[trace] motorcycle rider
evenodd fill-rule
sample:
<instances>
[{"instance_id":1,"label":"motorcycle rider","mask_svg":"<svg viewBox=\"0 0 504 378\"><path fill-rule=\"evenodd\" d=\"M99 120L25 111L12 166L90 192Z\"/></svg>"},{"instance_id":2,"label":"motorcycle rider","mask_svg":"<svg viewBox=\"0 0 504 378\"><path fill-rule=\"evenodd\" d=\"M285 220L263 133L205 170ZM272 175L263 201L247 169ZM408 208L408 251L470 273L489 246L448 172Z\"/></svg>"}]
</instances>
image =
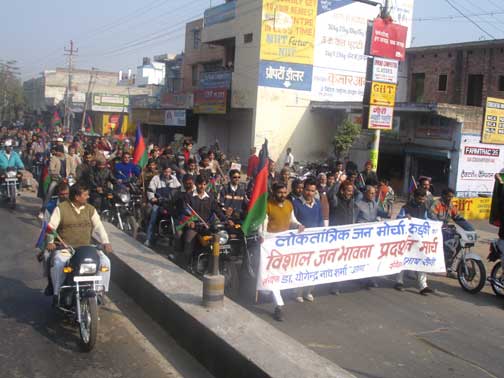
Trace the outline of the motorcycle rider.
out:
<instances>
[{"instance_id":1,"label":"motorcycle rider","mask_svg":"<svg viewBox=\"0 0 504 378\"><path fill-rule=\"evenodd\" d=\"M16 151L12 150L13 142L10 138L4 141L4 149L0 151L0 172L4 171L8 168L13 167L17 169L24 169L24 165L19 155Z\"/></svg>"},{"instance_id":2,"label":"motorcycle rider","mask_svg":"<svg viewBox=\"0 0 504 378\"><path fill-rule=\"evenodd\" d=\"M219 194L219 203L223 206L223 210L227 218L232 220L235 223L241 223L244 218L244 215L247 209L248 203L248 199L246 195L246 188L240 181L241 176L239 171L234 169L229 172L230 181L227 185L223 186Z\"/></svg>"},{"instance_id":3,"label":"motorcycle rider","mask_svg":"<svg viewBox=\"0 0 504 378\"><path fill-rule=\"evenodd\" d=\"M76 181L81 182L90 182L93 169L93 156L89 151L85 152L83 156L83 160L82 164L78 165L76 171Z\"/></svg>"},{"instance_id":4,"label":"motorcycle rider","mask_svg":"<svg viewBox=\"0 0 504 378\"><path fill-rule=\"evenodd\" d=\"M46 208L48 202L54 194L54 191L61 180L67 177L68 170L69 168L68 164L68 160L65 154L63 145L58 144L54 147L53 154L50 159L49 164L48 170L51 181L48 187L47 192L45 196L41 210L41 214L43 214ZM40 219L40 213L39 216Z\"/></svg>"},{"instance_id":5,"label":"motorcycle rider","mask_svg":"<svg viewBox=\"0 0 504 378\"><path fill-rule=\"evenodd\" d=\"M96 164L96 167L93 168L90 175L90 202L100 213L103 209L104 202L103 197L109 185L113 185L117 182L111 171L107 166L106 161L102 159L99 159Z\"/></svg>"},{"instance_id":6,"label":"motorcycle rider","mask_svg":"<svg viewBox=\"0 0 504 378\"><path fill-rule=\"evenodd\" d=\"M89 189L81 183L77 183L71 187L70 192L69 200L61 203L55 208L49 221L48 229L53 231L47 235L47 250L52 253L51 266L50 273L54 289L53 294L53 304L57 303L59 290L64 280L65 276L63 269L71 255L66 247L70 246L74 248L92 244L92 235L96 235L99 242L103 245L103 249L105 253L112 253L112 247L110 243L105 229L95 208L87 202L89 198ZM104 286L105 292L108 292L110 277L110 259L101 251L99 251L100 265L108 267L108 272L102 272L100 268L97 274L102 277L102 282Z\"/></svg>"},{"instance_id":7,"label":"motorcycle rider","mask_svg":"<svg viewBox=\"0 0 504 378\"><path fill-rule=\"evenodd\" d=\"M427 198L427 192L422 188L417 188L413 193L413 198L405 205L401 209L396 219L409 218L415 218L427 220L428 219ZM416 272L417 276L417 282L421 295L427 295L434 292L427 284L427 274L424 272ZM402 271L396 275L396 282L395 289L399 291L404 291L404 271Z\"/></svg>"},{"instance_id":8,"label":"motorcycle rider","mask_svg":"<svg viewBox=\"0 0 504 378\"><path fill-rule=\"evenodd\" d=\"M451 220L456 221L462 218L459 214L457 207L453 205L452 201L455 195L455 191L450 188L442 190L441 197L433 202L430 208L429 214L429 218L434 220L441 221L446 224Z\"/></svg>"},{"instance_id":9,"label":"motorcycle rider","mask_svg":"<svg viewBox=\"0 0 504 378\"><path fill-rule=\"evenodd\" d=\"M154 227L156 224L158 218L160 206L159 207L160 198L163 199L170 197L172 190L180 188L181 184L173 173L171 167L165 167L161 174L154 176L150 182L147 194L147 198L152 207L150 218L147 230L147 236L144 245L150 247L154 241L153 239L154 231Z\"/></svg>"},{"instance_id":10,"label":"motorcycle rider","mask_svg":"<svg viewBox=\"0 0 504 378\"><path fill-rule=\"evenodd\" d=\"M130 178L133 176L137 177L141 175L141 170L139 166L131 162L131 155L125 151L122 156L122 159L120 163L116 163L114 169L116 179L121 183L125 183L129 182Z\"/></svg>"}]
</instances>

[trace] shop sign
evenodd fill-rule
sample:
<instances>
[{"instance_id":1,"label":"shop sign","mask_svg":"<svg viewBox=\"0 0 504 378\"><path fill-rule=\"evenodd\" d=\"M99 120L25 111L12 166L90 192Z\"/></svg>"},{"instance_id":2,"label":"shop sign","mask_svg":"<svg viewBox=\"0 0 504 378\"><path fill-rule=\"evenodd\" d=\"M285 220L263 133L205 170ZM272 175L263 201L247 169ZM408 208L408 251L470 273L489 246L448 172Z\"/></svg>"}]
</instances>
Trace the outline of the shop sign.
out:
<instances>
[{"instance_id":1,"label":"shop sign","mask_svg":"<svg viewBox=\"0 0 504 378\"><path fill-rule=\"evenodd\" d=\"M167 110L165 113L165 125L170 126L177 126L182 127L186 126L186 110Z\"/></svg>"},{"instance_id":2,"label":"shop sign","mask_svg":"<svg viewBox=\"0 0 504 378\"><path fill-rule=\"evenodd\" d=\"M504 144L504 99L501 99L489 97L487 99L484 119L483 123L482 138L482 143Z\"/></svg>"},{"instance_id":3,"label":"shop sign","mask_svg":"<svg viewBox=\"0 0 504 378\"><path fill-rule=\"evenodd\" d=\"M398 60L393 60L375 57L373 64L373 81L393 84L397 84L399 64Z\"/></svg>"},{"instance_id":4,"label":"shop sign","mask_svg":"<svg viewBox=\"0 0 504 378\"><path fill-rule=\"evenodd\" d=\"M374 19L371 43L371 48L370 55L403 61L405 60L406 44L408 32L408 28L381 18Z\"/></svg>"},{"instance_id":5,"label":"shop sign","mask_svg":"<svg viewBox=\"0 0 504 378\"><path fill-rule=\"evenodd\" d=\"M453 201L454 205L457 207L459 214L468 220L488 220L490 216L491 207L492 201L491 197L486 198L482 197L478 197L474 198L454 198Z\"/></svg>"},{"instance_id":6,"label":"shop sign","mask_svg":"<svg viewBox=\"0 0 504 378\"><path fill-rule=\"evenodd\" d=\"M394 108L386 106L377 106L371 105L370 108L369 118L368 125L368 129L379 130L392 130L393 126L393 120Z\"/></svg>"},{"instance_id":7,"label":"shop sign","mask_svg":"<svg viewBox=\"0 0 504 378\"><path fill-rule=\"evenodd\" d=\"M230 89L232 80L232 72L228 71L217 71L215 72L202 72L200 75L199 88L203 89L214 88L223 88Z\"/></svg>"},{"instance_id":8,"label":"shop sign","mask_svg":"<svg viewBox=\"0 0 504 378\"><path fill-rule=\"evenodd\" d=\"M377 82L372 82L371 89L371 97L370 104L372 105L389 106L393 107L395 103L396 89L396 85L394 84L381 83Z\"/></svg>"},{"instance_id":9,"label":"shop sign","mask_svg":"<svg viewBox=\"0 0 504 378\"><path fill-rule=\"evenodd\" d=\"M129 104L129 97L125 95L119 95L97 94L93 94L92 99L92 111L111 112L127 112Z\"/></svg>"},{"instance_id":10,"label":"shop sign","mask_svg":"<svg viewBox=\"0 0 504 378\"><path fill-rule=\"evenodd\" d=\"M226 114L227 110L227 95L228 91L224 87L219 89L208 89L196 90L194 93L194 105L193 109L194 113L199 114Z\"/></svg>"},{"instance_id":11,"label":"shop sign","mask_svg":"<svg viewBox=\"0 0 504 378\"><path fill-rule=\"evenodd\" d=\"M300 64L282 63L266 61L261 61L259 71L259 86L296 90L309 91L311 90L312 71L313 67L310 65Z\"/></svg>"},{"instance_id":12,"label":"shop sign","mask_svg":"<svg viewBox=\"0 0 504 378\"><path fill-rule=\"evenodd\" d=\"M189 109L193 107L193 94L175 93L166 93L161 95L160 103L161 107L167 108L178 109Z\"/></svg>"}]
</instances>

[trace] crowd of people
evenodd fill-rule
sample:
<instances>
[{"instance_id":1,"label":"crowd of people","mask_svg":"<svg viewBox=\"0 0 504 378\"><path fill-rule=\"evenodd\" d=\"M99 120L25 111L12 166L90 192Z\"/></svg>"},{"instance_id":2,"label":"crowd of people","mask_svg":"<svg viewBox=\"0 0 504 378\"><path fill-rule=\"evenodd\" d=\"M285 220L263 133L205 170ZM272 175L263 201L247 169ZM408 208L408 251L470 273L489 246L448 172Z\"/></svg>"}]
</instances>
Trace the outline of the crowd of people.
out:
<instances>
[{"instance_id":1,"label":"crowd of people","mask_svg":"<svg viewBox=\"0 0 504 378\"><path fill-rule=\"evenodd\" d=\"M83 134L71 135L57 131L50 133L40 130L3 129L0 133L3 149L0 153L0 171L12 166L32 172L34 178L30 184L38 187L38 194L42 201L39 217L57 223L52 212L58 202L66 200L70 185L76 182L73 197L88 200L95 210L86 207L86 211L94 217L88 228L99 227L95 215L104 210L103 195L107 189L127 184L132 180L140 181L143 191L146 213L145 230L146 234L145 245L149 247L156 243L156 224L158 219L161 199L170 198L173 204L174 217L181 227L177 227L178 257L182 265L189 263L197 234L196 220L188 217L187 208L198 214L198 218L206 222L213 218L231 226L241 223L245 219L259 161L254 147L251 151L245 177L241 173L240 166L231 167L218 148L202 148L195 152L191 140L186 139L179 145L160 146L153 144L148 146L149 163L143 168L132 161L134 142L127 138L94 137ZM387 180L376 175L371 161L366 162L361 172L353 162L336 162L333 169L303 179L296 176L293 153L289 147L285 156L277 162L268 161L268 186L269 196L265 223L260 231L265 235L297 228L300 232L307 228L375 222L391 217L395 195ZM456 209L451 204L454 192L450 189L443 191L441 198L434 201L429 177L421 177L408 203L397 213L397 218L409 217L447 221L457 217ZM295 291L296 302L314 301L313 286ZM417 277L420 293L426 295L433 291L428 287L426 275L419 273ZM283 320L282 297L276 295L274 317L278 320ZM396 290L404 290L403 273L397 276ZM379 286L375 280L371 279L362 283L369 288ZM331 293L338 295L341 286L335 283L331 288ZM53 293L49 284L47 292ZM71 207L63 209L70 213Z\"/></svg>"}]
</instances>

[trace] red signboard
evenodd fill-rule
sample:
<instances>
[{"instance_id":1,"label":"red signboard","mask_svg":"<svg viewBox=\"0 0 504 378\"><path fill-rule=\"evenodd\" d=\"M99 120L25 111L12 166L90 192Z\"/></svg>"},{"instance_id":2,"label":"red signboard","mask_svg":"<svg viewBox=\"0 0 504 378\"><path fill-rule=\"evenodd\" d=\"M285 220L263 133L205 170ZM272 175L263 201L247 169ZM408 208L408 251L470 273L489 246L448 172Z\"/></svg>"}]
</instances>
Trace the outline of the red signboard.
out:
<instances>
[{"instance_id":1,"label":"red signboard","mask_svg":"<svg viewBox=\"0 0 504 378\"><path fill-rule=\"evenodd\" d=\"M226 114L227 110L227 96L228 90L224 88L218 89L202 89L194 91L194 101L193 112L197 114Z\"/></svg>"},{"instance_id":2,"label":"red signboard","mask_svg":"<svg viewBox=\"0 0 504 378\"><path fill-rule=\"evenodd\" d=\"M405 57L407 34L407 27L397 24L392 23L392 22L378 17L374 22L373 26L370 55L377 56L401 61L405 61Z\"/></svg>"}]
</instances>

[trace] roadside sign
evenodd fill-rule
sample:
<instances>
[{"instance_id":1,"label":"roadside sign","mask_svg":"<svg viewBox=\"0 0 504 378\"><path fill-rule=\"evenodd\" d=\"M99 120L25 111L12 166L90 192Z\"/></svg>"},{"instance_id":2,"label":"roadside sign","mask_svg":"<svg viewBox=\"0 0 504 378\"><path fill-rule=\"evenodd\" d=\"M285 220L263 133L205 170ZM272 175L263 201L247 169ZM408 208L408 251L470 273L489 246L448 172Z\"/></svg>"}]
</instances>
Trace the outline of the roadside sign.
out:
<instances>
[{"instance_id":1,"label":"roadside sign","mask_svg":"<svg viewBox=\"0 0 504 378\"><path fill-rule=\"evenodd\" d=\"M392 84L397 84L399 61L395 60L388 59L375 57L373 60L373 82L380 82Z\"/></svg>"},{"instance_id":2,"label":"roadside sign","mask_svg":"<svg viewBox=\"0 0 504 378\"><path fill-rule=\"evenodd\" d=\"M396 89L396 85L392 84L376 82L373 81L371 87L371 94L370 105L389 106L393 107L395 103Z\"/></svg>"},{"instance_id":3,"label":"roadside sign","mask_svg":"<svg viewBox=\"0 0 504 378\"><path fill-rule=\"evenodd\" d=\"M368 129L377 130L392 130L393 126L393 120L394 108L386 106L377 106L371 105L369 112Z\"/></svg>"},{"instance_id":4,"label":"roadside sign","mask_svg":"<svg viewBox=\"0 0 504 378\"><path fill-rule=\"evenodd\" d=\"M372 34L370 55L376 56L404 61L405 60L406 44L408 29L407 27L380 18L374 19Z\"/></svg>"},{"instance_id":5,"label":"roadside sign","mask_svg":"<svg viewBox=\"0 0 504 378\"><path fill-rule=\"evenodd\" d=\"M489 97L487 99L483 124L482 137L482 143L500 144L504 144L504 99L501 99Z\"/></svg>"}]
</instances>

